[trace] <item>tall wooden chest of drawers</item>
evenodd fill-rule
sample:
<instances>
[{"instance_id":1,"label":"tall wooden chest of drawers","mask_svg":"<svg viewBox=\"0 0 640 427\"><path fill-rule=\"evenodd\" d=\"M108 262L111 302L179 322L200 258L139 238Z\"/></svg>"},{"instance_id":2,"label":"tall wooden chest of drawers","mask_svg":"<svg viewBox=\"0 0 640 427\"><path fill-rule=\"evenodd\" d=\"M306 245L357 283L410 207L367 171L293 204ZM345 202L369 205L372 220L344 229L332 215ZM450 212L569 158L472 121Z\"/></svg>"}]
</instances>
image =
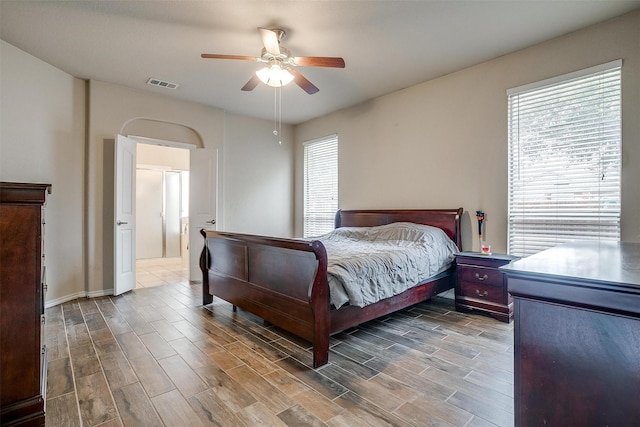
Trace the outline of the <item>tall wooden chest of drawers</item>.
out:
<instances>
[{"instance_id":1,"label":"tall wooden chest of drawers","mask_svg":"<svg viewBox=\"0 0 640 427\"><path fill-rule=\"evenodd\" d=\"M43 344L44 300L45 283L43 240L44 228L44 204L52 186L45 184L0 182L0 371L0 425L44 426L46 379L46 350Z\"/></svg>"}]
</instances>

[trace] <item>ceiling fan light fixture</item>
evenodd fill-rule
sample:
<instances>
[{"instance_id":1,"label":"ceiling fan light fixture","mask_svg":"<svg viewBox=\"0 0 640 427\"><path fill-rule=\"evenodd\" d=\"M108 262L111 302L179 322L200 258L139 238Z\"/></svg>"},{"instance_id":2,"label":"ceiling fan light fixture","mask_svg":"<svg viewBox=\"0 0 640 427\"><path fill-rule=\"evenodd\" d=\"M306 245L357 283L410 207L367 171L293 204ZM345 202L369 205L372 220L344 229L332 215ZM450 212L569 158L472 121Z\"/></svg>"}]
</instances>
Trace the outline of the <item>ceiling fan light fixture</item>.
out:
<instances>
[{"instance_id":1,"label":"ceiling fan light fixture","mask_svg":"<svg viewBox=\"0 0 640 427\"><path fill-rule=\"evenodd\" d=\"M257 76L263 83L273 87L281 87L286 85L292 82L294 79L294 75L285 68L283 68L278 64L270 64L272 65L263 68L255 72Z\"/></svg>"}]
</instances>

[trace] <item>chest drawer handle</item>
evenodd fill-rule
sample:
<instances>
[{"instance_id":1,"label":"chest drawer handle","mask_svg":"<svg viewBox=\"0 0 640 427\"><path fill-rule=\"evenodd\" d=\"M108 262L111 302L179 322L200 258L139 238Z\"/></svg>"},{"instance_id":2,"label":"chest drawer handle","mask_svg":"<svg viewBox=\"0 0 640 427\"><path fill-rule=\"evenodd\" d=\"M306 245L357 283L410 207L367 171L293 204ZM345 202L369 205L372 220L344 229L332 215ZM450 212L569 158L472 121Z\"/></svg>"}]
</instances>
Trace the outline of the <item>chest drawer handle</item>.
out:
<instances>
[{"instance_id":1,"label":"chest drawer handle","mask_svg":"<svg viewBox=\"0 0 640 427\"><path fill-rule=\"evenodd\" d=\"M488 291L480 292L477 288L475 291L477 295L477 296L484 297L488 296Z\"/></svg>"},{"instance_id":2,"label":"chest drawer handle","mask_svg":"<svg viewBox=\"0 0 640 427\"><path fill-rule=\"evenodd\" d=\"M484 280L488 279L488 275L486 274L485 274L482 276L479 275L479 273L475 273L475 278L480 281L484 281Z\"/></svg>"}]
</instances>

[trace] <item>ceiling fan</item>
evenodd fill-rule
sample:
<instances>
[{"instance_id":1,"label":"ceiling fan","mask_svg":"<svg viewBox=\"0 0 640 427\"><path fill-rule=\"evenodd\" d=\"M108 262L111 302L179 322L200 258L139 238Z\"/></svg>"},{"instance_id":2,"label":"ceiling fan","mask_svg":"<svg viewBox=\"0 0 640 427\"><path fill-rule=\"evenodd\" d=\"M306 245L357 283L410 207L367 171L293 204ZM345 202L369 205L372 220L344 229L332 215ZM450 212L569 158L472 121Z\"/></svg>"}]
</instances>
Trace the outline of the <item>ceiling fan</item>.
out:
<instances>
[{"instance_id":1,"label":"ceiling fan","mask_svg":"<svg viewBox=\"0 0 640 427\"><path fill-rule=\"evenodd\" d=\"M257 71L254 75L240 90L251 91L261 82L273 87L281 87L293 81L309 94L317 93L319 89L294 68L300 66L309 66L339 68L345 68L345 63L342 57L293 57L289 50L279 44L286 34L285 30L277 28L269 29L257 27L264 46L259 57L219 54L212 54L202 53L201 58L246 60L264 63L265 67Z\"/></svg>"}]
</instances>

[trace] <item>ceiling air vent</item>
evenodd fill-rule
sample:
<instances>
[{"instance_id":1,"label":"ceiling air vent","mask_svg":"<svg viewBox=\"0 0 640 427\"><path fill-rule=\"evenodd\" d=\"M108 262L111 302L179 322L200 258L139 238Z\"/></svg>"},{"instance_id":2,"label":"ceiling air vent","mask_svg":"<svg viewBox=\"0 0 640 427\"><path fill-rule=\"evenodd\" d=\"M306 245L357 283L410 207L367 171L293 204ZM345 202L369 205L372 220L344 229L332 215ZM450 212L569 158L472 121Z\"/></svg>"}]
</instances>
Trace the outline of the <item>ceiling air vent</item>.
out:
<instances>
[{"instance_id":1,"label":"ceiling air vent","mask_svg":"<svg viewBox=\"0 0 640 427\"><path fill-rule=\"evenodd\" d=\"M169 89L174 89L178 88L179 84L169 82L158 79L153 78L149 78L147 82L147 84L155 86L157 86Z\"/></svg>"}]
</instances>

